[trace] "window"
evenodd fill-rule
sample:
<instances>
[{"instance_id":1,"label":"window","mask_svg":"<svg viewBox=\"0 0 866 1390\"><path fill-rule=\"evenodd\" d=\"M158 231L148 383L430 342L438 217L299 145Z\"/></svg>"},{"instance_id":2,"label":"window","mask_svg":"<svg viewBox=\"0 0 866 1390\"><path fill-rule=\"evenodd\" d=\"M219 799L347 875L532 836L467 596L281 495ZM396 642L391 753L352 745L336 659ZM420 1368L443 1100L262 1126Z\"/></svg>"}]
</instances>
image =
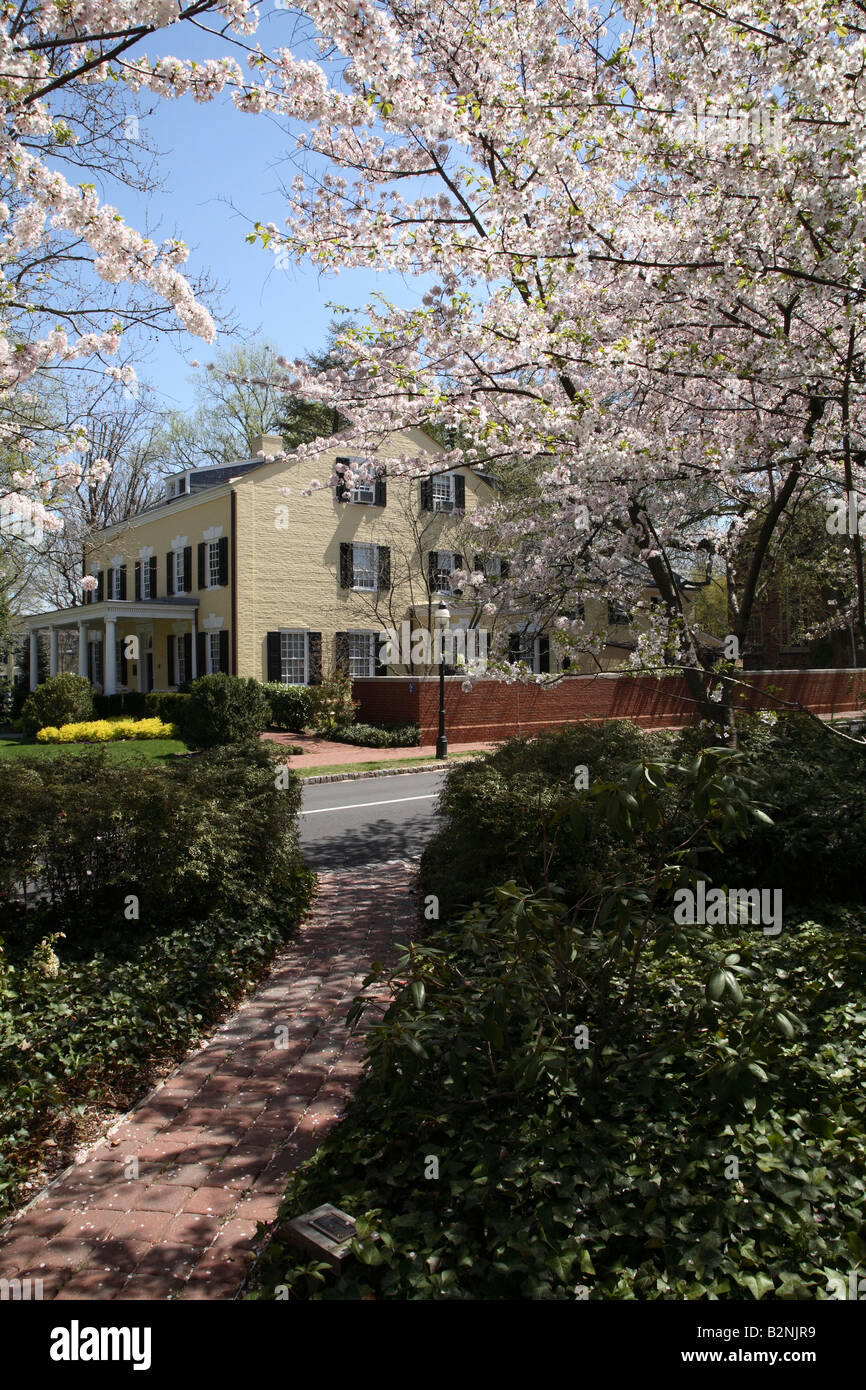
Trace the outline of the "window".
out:
<instances>
[{"instance_id":1,"label":"window","mask_svg":"<svg viewBox=\"0 0 866 1390\"><path fill-rule=\"evenodd\" d=\"M121 595L121 576L119 567L108 568L106 575L106 598L110 600L115 599L120 599Z\"/></svg>"},{"instance_id":2,"label":"window","mask_svg":"<svg viewBox=\"0 0 866 1390\"><path fill-rule=\"evenodd\" d=\"M140 580L141 586L141 599L149 599L155 596L152 590L152 567L149 560L145 559L141 562Z\"/></svg>"},{"instance_id":3,"label":"window","mask_svg":"<svg viewBox=\"0 0 866 1390\"><path fill-rule=\"evenodd\" d=\"M446 474L434 475L431 480L432 488L432 511L450 511L454 509L454 475Z\"/></svg>"},{"instance_id":4,"label":"window","mask_svg":"<svg viewBox=\"0 0 866 1390\"><path fill-rule=\"evenodd\" d=\"M375 647L376 634L370 631L348 631L347 635L349 675L353 678L367 677L376 675Z\"/></svg>"},{"instance_id":5,"label":"window","mask_svg":"<svg viewBox=\"0 0 866 1390\"><path fill-rule=\"evenodd\" d=\"M455 562L457 558L453 552L447 551L433 551L431 555L431 588L433 592L449 594L454 593L453 580L453 573L456 566Z\"/></svg>"},{"instance_id":6,"label":"window","mask_svg":"<svg viewBox=\"0 0 866 1390\"><path fill-rule=\"evenodd\" d=\"M172 556L172 589L173 593L178 594L186 592L188 587L186 580L184 557L184 550L181 548L173 551Z\"/></svg>"},{"instance_id":7,"label":"window","mask_svg":"<svg viewBox=\"0 0 866 1390\"><path fill-rule=\"evenodd\" d=\"M91 679L93 684L102 686L104 678L103 661L103 644L101 639L91 642Z\"/></svg>"},{"instance_id":8,"label":"window","mask_svg":"<svg viewBox=\"0 0 866 1390\"><path fill-rule=\"evenodd\" d=\"M810 604L800 596L788 596L782 601L781 612L781 646L786 649L805 649L809 644L804 635L805 630L814 619Z\"/></svg>"},{"instance_id":9,"label":"window","mask_svg":"<svg viewBox=\"0 0 866 1390\"><path fill-rule=\"evenodd\" d=\"M220 585L221 579L220 548L219 541L209 541L207 545L207 560L206 579L208 587L216 587Z\"/></svg>"},{"instance_id":10,"label":"window","mask_svg":"<svg viewBox=\"0 0 866 1390\"><path fill-rule=\"evenodd\" d=\"M761 614L754 614L750 617L745 638L745 648L751 650L756 650L762 648L764 639L763 632L763 618Z\"/></svg>"},{"instance_id":11,"label":"window","mask_svg":"<svg viewBox=\"0 0 866 1390\"><path fill-rule=\"evenodd\" d=\"M179 686L185 683L189 677L189 673L186 668L186 647L183 635L176 635L174 639L175 648L174 657L174 667L175 683Z\"/></svg>"},{"instance_id":12,"label":"window","mask_svg":"<svg viewBox=\"0 0 866 1390\"><path fill-rule=\"evenodd\" d=\"M281 680L283 684L307 684L307 634L303 631L284 630L280 632L280 648Z\"/></svg>"},{"instance_id":13,"label":"window","mask_svg":"<svg viewBox=\"0 0 866 1390\"><path fill-rule=\"evenodd\" d=\"M376 547L369 544L353 543L353 588L372 591L377 588L377 566Z\"/></svg>"},{"instance_id":14,"label":"window","mask_svg":"<svg viewBox=\"0 0 866 1390\"><path fill-rule=\"evenodd\" d=\"M165 487L165 497L169 500L186 493L186 475L181 475L178 477L174 477L167 479Z\"/></svg>"},{"instance_id":15,"label":"window","mask_svg":"<svg viewBox=\"0 0 866 1390\"><path fill-rule=\"evenodd\" d=\"M608 600L607 608L608 610L608 624L612 626L620 626L627 625L630 621L630 616L627 610L615 600Z\"/></svg>"},{"instance_id":16,"label":"window","mask_svg":"<svg viewBox=\"0 0 866 1390\"><path fill-rule=\"evenodd\" d=\"M534 674L550 673L550 641L548 635L531 631L511 633L509 640L508 661L515 662L523 661Z\"/></svg>"},{"instance_id":17,"label":"window","mask_svg":"<svg viewBox=\"0 0 866 1390\"><path fill-rule=\"evenodd\" d=\"M219 673L221 669L220 654L220 633L218 632L210 632L206 634L206 674L210 674Z\"/></svg>"}]
</instances>

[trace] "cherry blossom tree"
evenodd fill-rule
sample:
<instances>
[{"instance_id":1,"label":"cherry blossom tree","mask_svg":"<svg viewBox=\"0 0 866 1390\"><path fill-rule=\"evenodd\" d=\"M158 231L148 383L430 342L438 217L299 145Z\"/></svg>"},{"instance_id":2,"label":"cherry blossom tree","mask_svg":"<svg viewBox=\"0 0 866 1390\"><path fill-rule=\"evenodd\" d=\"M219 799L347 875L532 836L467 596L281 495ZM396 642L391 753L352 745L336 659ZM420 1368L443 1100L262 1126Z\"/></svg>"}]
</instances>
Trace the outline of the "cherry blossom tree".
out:
<instances>
[{"instance_id":1,"label":"cherry blossom tree","mask_svg":"<svg viewBox=\"0 0 866 1390\"><path fill-rule=\"evenodd\" d=\"M372 305L366 327L345 336L342 368L314 379L300 364L284 364L291 384L311 399L337 399L353 423L354 450L373 449L384 434L411 425L450 425L473 442L467 457L530 459L539 470L539 514L513 521L515 587L605 596L631 603L647 570L665 602L636 659L654 664L673 633L692 697L704 717L731 723L731 678L720 678L683 606L681 567L727 566L733 634L741 644L781 519L803 499L862 488L866 453L862 434L866 9L855 0L717 4L628 0L603 12L572 0L423 4L418 0L321 0L299 7L320 33L319 56L286 51L261 60L257 85L236 94L239 107L292 117L295 169L286 224L259 227L261 238L277 252L324 270L375 265L429 282L422 306ZM864 584L858 536L855 543L857 624L864 629ZM733 566L748 534L750 562ZM581 634L567 619L561 640Z\"/></svg>"}]
</instances>

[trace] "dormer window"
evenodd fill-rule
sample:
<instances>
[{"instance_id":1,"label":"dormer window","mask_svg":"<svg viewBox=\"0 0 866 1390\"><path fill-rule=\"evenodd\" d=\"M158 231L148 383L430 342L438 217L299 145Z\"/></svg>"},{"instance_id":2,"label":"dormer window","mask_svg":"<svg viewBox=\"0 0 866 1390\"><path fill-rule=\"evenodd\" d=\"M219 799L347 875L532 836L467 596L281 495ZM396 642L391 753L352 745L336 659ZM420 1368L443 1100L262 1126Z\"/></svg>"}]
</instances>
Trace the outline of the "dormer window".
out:
<instances>
[{"instance_id":1,"label":"dormer window","mask_svg":"<svg viewBox=\"0 0 866 1390\"><path fill-rule=\"evenodd\" d=\"M187 479L185 474L181 474L167 479L165 485L165 494L166 500L170 500L187 493Z\"/></svg>"}]
</instances>

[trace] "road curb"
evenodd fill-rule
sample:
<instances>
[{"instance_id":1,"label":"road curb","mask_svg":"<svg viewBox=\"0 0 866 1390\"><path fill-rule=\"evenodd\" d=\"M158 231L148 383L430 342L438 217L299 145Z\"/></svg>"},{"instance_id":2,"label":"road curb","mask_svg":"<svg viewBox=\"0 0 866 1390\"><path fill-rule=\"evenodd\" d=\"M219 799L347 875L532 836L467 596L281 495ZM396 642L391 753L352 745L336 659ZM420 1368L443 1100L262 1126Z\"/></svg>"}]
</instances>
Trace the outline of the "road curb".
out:
<instances>
[{"instance_id":1,"label":"road curb","mask_svg":"<svg viewBox=\"0 0 866 1390\"><path fill-rule=\"evenodd\" d=\"M448 765L440 761L409 767L370 770L352 773L326 774L305 776L299 774L302 784L306 785L337 782L352 780L359 780L398 775L410 775L414 773L428 773Z\"/></svg>"}]
</instances>

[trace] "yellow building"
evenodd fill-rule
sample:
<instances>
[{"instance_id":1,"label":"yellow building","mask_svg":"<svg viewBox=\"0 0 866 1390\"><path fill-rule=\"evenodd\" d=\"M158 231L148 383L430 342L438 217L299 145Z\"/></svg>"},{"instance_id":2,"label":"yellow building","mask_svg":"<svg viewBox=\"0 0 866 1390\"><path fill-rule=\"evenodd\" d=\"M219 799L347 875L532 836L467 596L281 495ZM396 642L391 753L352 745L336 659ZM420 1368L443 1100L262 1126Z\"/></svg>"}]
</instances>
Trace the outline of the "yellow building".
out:
<instances>
[{"instance_id":1,"label":"yellow building","mask_svg":"<svg viewBox=\"0 0 866 1390\"><path fill-rule=\"evenodd\" d=\"M491 484L471 468L460 468L419 480L388 476L388 460L401 454L430 455L432 468L442 448L418 429L392 438L376 457L378 479L350 493L328 485L337 463L351 463L338 441L314 459L288 464L267 458L283 448L279 438L261 438L254 458L233 464L189 470L168 478L163 501L97 534L86 556L85 573L97 582L82 606L32 616L24 621L30 633L30 684L36 685L39 631L49 632L50 673L57 673L58 632L78 628L78 671L105 692L169 690L202 674L219 671L266 680L314 684L338 668L356 677L386 673L378 661L382 628L431 626L432 607L446 595L454 626L468 626L475 610L462 600L450 575L483 562L480 556L462 554L467 544L466 516L492 498ZM401 664L386 668L395 674L407 669Z\"/></svg>"}]
</instances>

